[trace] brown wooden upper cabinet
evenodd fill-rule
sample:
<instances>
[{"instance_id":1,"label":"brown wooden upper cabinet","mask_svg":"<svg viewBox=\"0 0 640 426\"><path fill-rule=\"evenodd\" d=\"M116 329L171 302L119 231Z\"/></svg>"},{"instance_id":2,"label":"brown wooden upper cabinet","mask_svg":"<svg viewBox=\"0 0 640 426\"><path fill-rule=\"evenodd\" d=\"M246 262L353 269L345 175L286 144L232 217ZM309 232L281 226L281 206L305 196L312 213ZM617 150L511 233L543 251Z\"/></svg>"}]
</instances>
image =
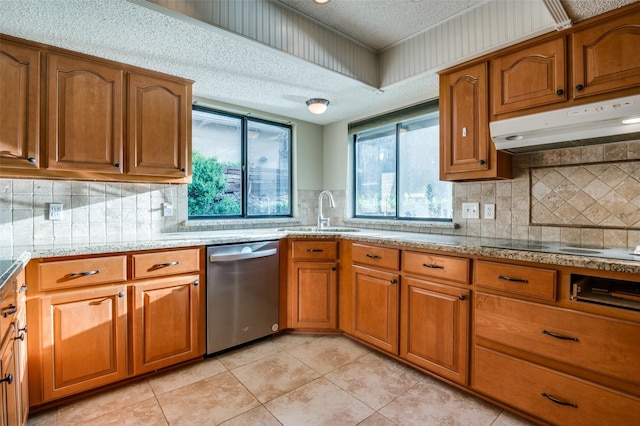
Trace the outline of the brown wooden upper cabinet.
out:
<instances>
[{"instance_id":1,"label":"brown wooden upper cabinet","mask_svg":"<svg viewBox=\"0 0 640 426\"><path fill-rule=\"evenodd\" d=\"M491 91L492 111L494 115L545 105L566 101L568 97L566 71L566 42L564 36L531 46L497 58L491 61Z\"/></svg>"},{"instance_id":2,"label":"brown wooden upper cabinet","mask_svg":"<svg viewBox=\"0 0 640 426\"><path fill-rule=\"evenodd\" d=\"M0 168L38 169L40 162L39 158L40 94L40 68L41 54L38 48L33 47L3 39L0 46Z\"/></svg>"},{"instance_id":3,"label":"brown wooden upper cabinet","mask_svg":"<svg viewBox=\"0 0 640 426\"><path fill-rule=\"evenodd\" d=\"M640 56L637 49L640 44L640 7L635 12L625 14L617 18L575 32L572 37L574 98L583 98L592 95L637 87L640 83Z\"/></svg>"},{"instance_id":4,"label":"brown wooden upper cabinet","mask_svg":"<svg viewBox=\"0 0 640 426\"><path fill-rule=\"evenodd\" d=\"M497 153L489 135L488 88L488 79L487 62L482 62L441 74L440 81L440 180L465 180L511 178L511 156L503 152Z\"/></svg>"},{"instance_id":5,"label":"brown wooden upper cabinet","mask_svg":"<svg viewBox=\"0 0 640 426\"><path fill-rule=\"evenodd\" d=\"M47 169L54 170L86 171L105 173L123 173L123 70L103 63L57 54L48 54L47 104L48 128L47 132L48 156Z\"/></svg>"},{"instance_id":6,"label":"brown wooden upper cabinet","mask_svg":"<svg viewBox=\"0 0 640 426\"><path fill-rule=\"evenodd\" d=\"M138 73L130 73L128 85L128 102L129 108L128 137L129 147L128 170L129 174L183 177L187 176L187 159L190 154L188 150L191 132L191 85L171 80Z\"/></svg>"}]
</instances>

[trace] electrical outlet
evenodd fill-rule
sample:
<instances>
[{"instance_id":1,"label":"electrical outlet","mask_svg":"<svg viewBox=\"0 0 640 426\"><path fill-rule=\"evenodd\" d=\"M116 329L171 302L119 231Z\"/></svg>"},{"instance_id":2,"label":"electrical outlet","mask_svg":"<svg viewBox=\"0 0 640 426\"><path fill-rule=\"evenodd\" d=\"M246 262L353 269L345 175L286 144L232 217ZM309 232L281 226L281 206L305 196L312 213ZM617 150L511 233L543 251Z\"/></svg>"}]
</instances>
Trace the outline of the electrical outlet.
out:
<instances>
[{"instance_id":1,"label":"electrical outlet","mask_svg":"<svg viewBox=\"0 0 640 426\"><path fill-rule=\"evenodd\" d=\"M479 203L462 203L462 217L464 218L475 219L473 218L478 219L479 217Z\"/></svg>"},{"instance_id":2,"label":"electrical outlet","mask_svg":"<svg viewBox=\"0 0 640 426\"><path fill-rule=\"evenodd\" d=\"M495 204L485 204L484 207L484 219L493 220L495 220Z\"/></svg>"},{"instance_id":3,"label":"electrical outlet","mask_svg":"<svg viewBox=\"0 0 640 426\"><path fill-rule=\"evenodd\" d=\"M165 203L162 203L162 215L165 217L173 216L173 208L172 203L167 202L163 202Z\"/></svg>"},{"instance_id":4,"label":"electrical outlet","mask_svg":"<svg viewBox=\"0 0 640 426\"><path fill-rule=\"evenodd\" d=\"M54 221L58 221L62 220L63 210L63 204L61 203L50 203L49 206L49 220Z\"/></svg>"}]
</instances>

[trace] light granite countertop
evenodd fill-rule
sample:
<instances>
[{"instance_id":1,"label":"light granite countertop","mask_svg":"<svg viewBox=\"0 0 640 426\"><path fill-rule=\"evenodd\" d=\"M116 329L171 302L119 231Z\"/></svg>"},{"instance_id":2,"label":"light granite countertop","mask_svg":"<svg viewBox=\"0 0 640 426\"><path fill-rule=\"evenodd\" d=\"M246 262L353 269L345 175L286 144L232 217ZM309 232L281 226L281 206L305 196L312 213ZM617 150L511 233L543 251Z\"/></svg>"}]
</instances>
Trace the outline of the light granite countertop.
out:
<instances>
[{"instance_id":1,"label":"light granite countertop","mask_svg":"<svg viewBox=\"0 0 640 426\"><path fill-rule=\"evenodd\" d=\"M309 227L296 228L234 230L218 231L171 233L163 234L148 240L111 243L35 245L29 246L13 247L14 256L0 258L0 287L4 284L15 272L26 265L31 258L42 258L85 255L167 248L238 243L272 240L288 237L295 238L333 238L340 237L346 240L396 245L408 248L431 249L453 254L465 254L550 264L630 273L640 273L640 255L630 260L524 250L517 250L487 247L485 246L494 244L497 240L485 238L364 229L350 230L346 228L336 228L332 230L316 231Z\"/></svg>"}]
</instances>

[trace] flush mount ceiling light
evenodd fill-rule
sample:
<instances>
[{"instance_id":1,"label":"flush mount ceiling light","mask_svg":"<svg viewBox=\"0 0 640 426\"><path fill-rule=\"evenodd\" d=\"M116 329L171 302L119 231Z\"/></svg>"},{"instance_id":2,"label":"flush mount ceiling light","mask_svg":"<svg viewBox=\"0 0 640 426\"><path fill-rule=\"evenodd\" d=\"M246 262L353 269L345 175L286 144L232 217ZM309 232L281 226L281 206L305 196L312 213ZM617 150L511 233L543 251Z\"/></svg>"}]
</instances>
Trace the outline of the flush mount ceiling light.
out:
<instances>
[{"instance_id":1,"label":"flush mount ceiling light","mask_svg":"<svg viewBox=\"0 0 640 426\"><path fill-rule=\"evenodd\" d=\"M306 101L306 105L307 105L310 112L314 114L321 114L326 111L329 104L328 100L320 98L314 98Z\"/></svg>"},{"instance_id":2,"label":"flush mount ceiling light","mask_svg":"<svg viewBox=\"0 0 640 426\"><path fill-rule=\"evenodd\" d=\"M640 117L633 117L622 120L623 125L624 124L636 124L640 123Z\"/></svg>"},{"instance_id":3,"label":"flush mount ceiling light","mask_svg":"<svg viewBox=\"0 0 640 426\"><path fill-rule=\"evenodd\" d=\"M313 0L314 3L319 4L325 4L330 2L330 0Z\"/></svg>"}]
</instances>

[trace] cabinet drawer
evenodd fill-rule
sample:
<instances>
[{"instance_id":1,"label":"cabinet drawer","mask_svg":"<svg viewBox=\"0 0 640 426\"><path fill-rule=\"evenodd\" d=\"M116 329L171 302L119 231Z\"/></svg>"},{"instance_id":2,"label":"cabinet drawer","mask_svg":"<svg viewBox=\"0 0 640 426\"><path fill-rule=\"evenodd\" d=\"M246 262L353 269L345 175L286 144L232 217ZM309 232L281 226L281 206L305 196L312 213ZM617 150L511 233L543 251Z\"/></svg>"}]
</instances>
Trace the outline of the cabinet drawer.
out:
<instances>
[{"instance_id":1,"label":"cabinet drawer","mask_svg":"<svg viewBox=\"0 0 640 426\"><path fill-rule=\"evenodd\" d=\"M199 272L200 268L199 262L200 258L200 253L199 249L187 249L185 250L179 250L163 252L136 254L132 255L132 271L133 279L139 279L153 277L173 275L194 272Z\"/></svg>"},{"instance_id":2,"label":"cabinet drawer","mask_svg":"<svg viewBox=\"0 0 640 426\"><path fill-rule=\"evenodd\" d=\"M637 415L640 411L640 400L604 387L547 369L476 345L474 353L474 377L473 386L476 390L549 422L564 425L595 425L599 424L620 425L637 424Z\"/></svg>"},{"instance_id":3,"label":"cabinet drawer","mask_svg":"<svg viewBox=\"0 0 640 426\"><path fill-rule=\"evenodd\" d=\"M416 274L437 279L467 284L469 281L470 260L468 259L405 251L402 257L402 269L404 272Z\"/></svg>"},{"instance_id":4,"label":"cabinet drawer","mask_svg":"<svg viewBox=\"0 0 640 426\"><path fill-rule=\"evenodd\" d=\"M400 264L400 251L397 249L387 248L363 244L358 244L354 243L352 246L352 259L354 263L356 263L394 270L399 270Z\"/></svg>"},{"instance_id":5,"label":"cabinet drawer","mask_svg":"<svg viewBox=\"0 0 640 426\"><path fill-rule=\"evenodd\" d=\"M292 258L296 260L333 260L338 258L338 245L337 241L328 241L292 241Z\"/></svg>"},{"instance_id":6,"label":"cabinet drawer","mask_svg":"<svg viewBox=\"0 0 640 426\"><path fill-rule=\"evenodd\" d=\"M38 265L38 270L39 290L45 291L94 285L99 284L122 282L127 281L126 255L120 256L112 256L82 259L47 262L43 262Z\"/></svg>"},{"instance_id":7,"label":"cabinet drawer","mask_svg":"<svg viewBox=\"0 0 640 426\"><path fill-rule=\"evenodd\" d=\"M556 297L556 292L557 272L553 270L492 262L484 261L476 261L474 284L479 287L483 287L548 300L555 301Z\"/></svg>"},{"instance_id":8,"label":"cabinet drawer","mask_svg":"<svg viewBox=\"0 0 640 426\"><path fill-rule=\"evenodd\" d=\"M640 332L640 325L625 321L522 301L476 292L474 310L476 336L559 361L636 384L640 383L640 353L637 349Z\"/></svg>"}]
</instances>

